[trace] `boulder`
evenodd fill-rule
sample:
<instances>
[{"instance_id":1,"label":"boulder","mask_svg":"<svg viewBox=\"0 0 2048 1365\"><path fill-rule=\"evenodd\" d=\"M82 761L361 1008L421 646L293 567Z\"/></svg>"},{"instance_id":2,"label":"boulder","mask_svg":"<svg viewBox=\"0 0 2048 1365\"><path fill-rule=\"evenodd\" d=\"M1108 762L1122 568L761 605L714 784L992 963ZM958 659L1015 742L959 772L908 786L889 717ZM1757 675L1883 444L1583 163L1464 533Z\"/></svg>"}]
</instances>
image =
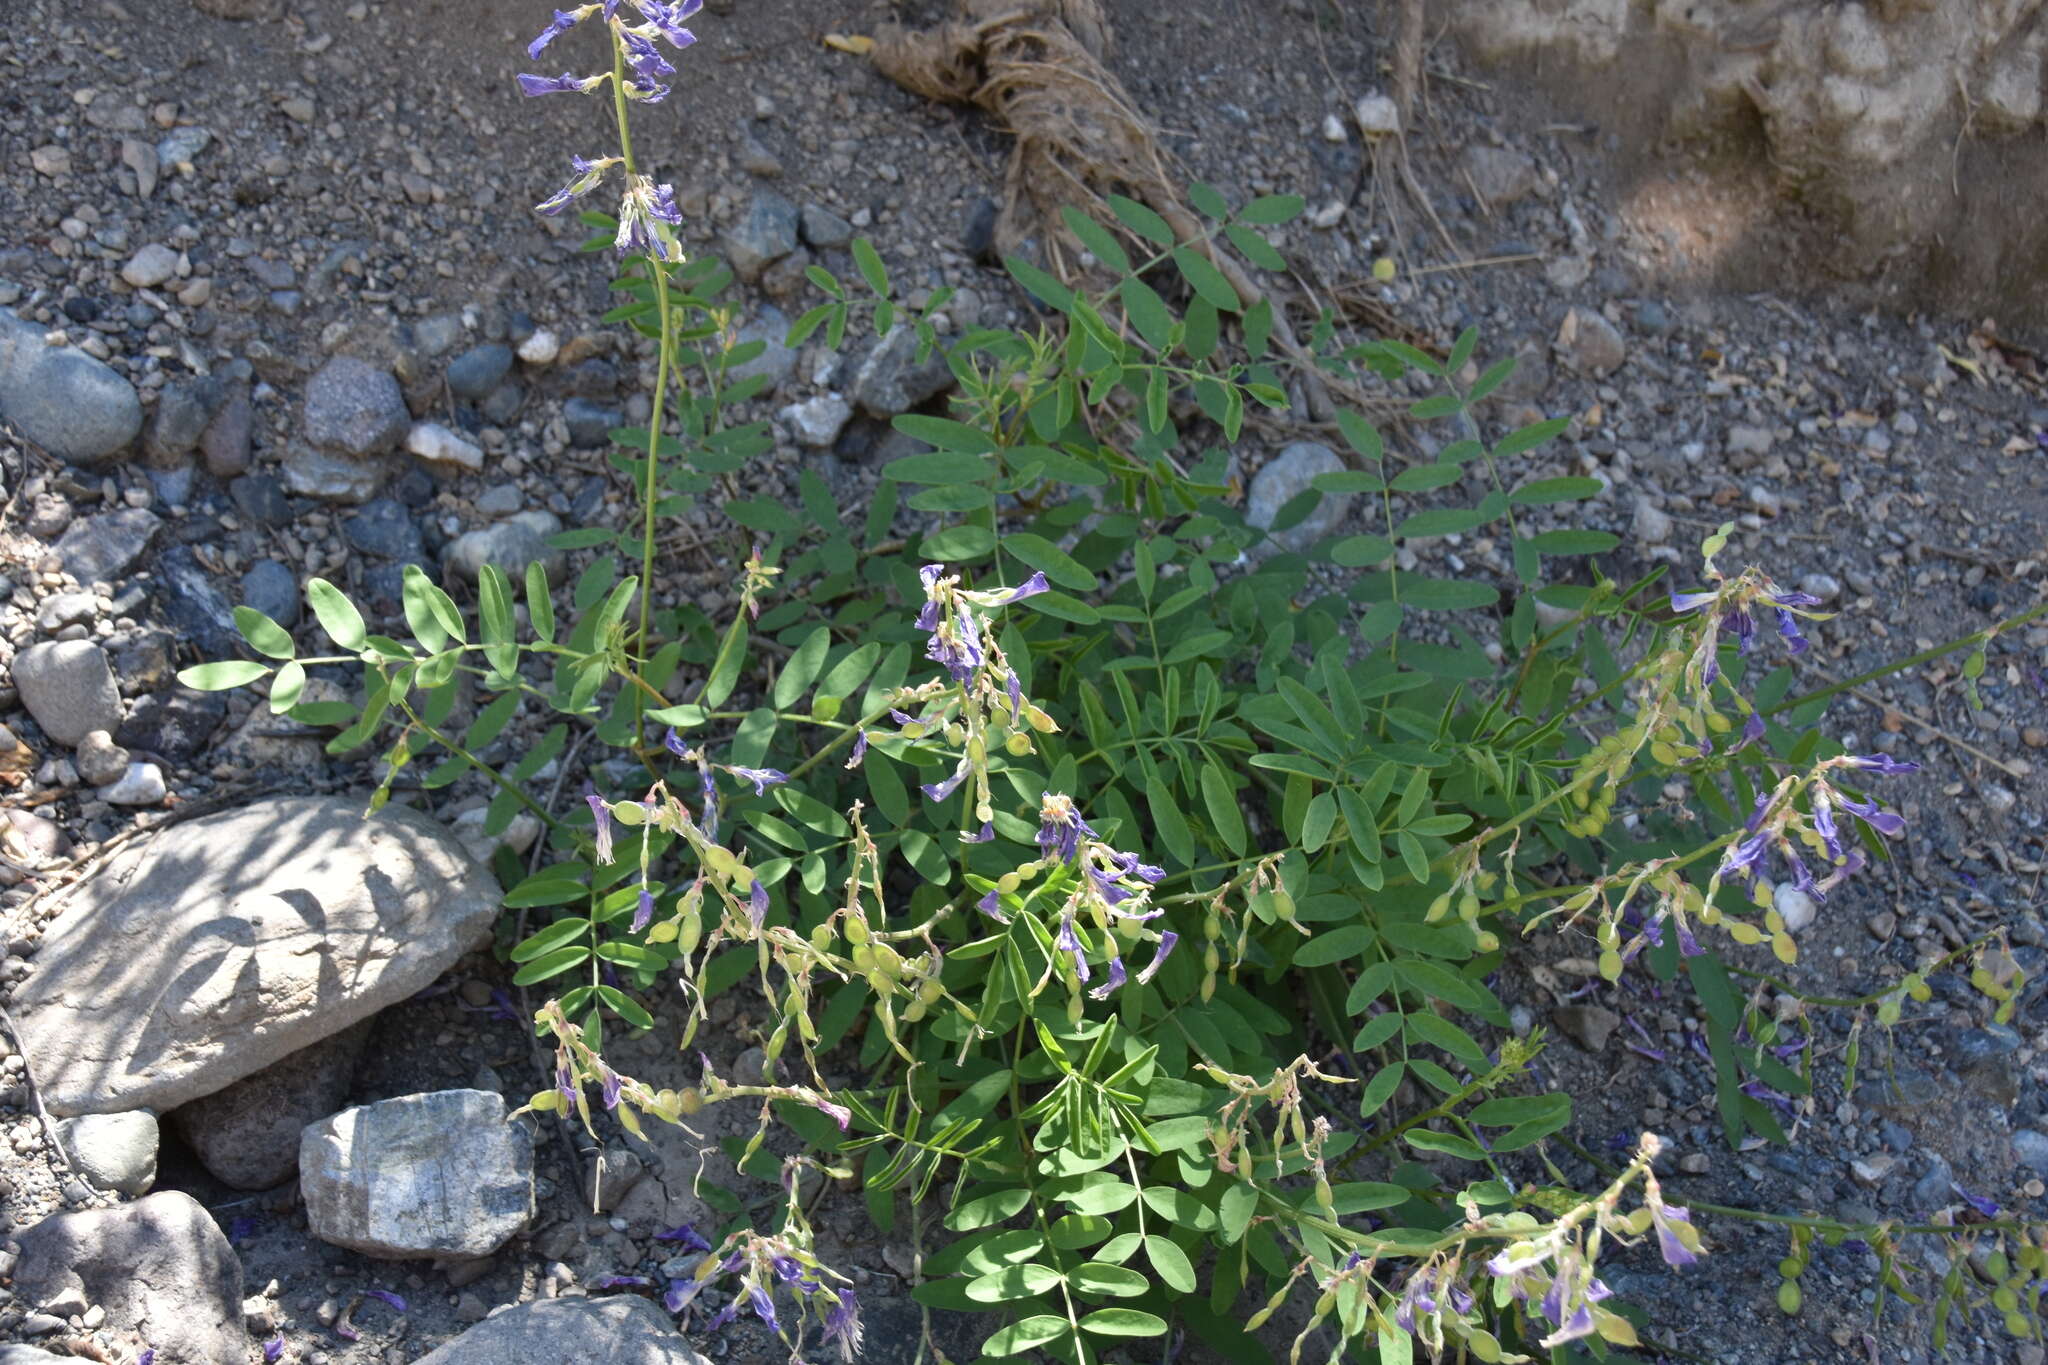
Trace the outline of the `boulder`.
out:
<instances>
[{"instance_id":1,"label":"boulder","mask_svg":"<svg viewBox=\"0 0 2048 1365\"><path fill-rule=\"evenodd\" d=\"M108 1331L126 1334L156 1350L155 1365L242 1365L251 1350L242 1318L243 1270L225 1236L204 1207L183 1192L165 1191L116 1208L53 1214L17 1236L22 1252L12 1280L16 1299L40 1305L68 1291L105 1310Z\"/></svg>"},{"instance_id":2,"label":"boulder","mask_svg":"<svg viewBox=\"0 0 2048 1365\"><path fill-rule=\"evenodd\" d=\"M395 805L366 820L359 798L279 797L170 828L120 855L78 888L45 935L34 973L20 987L13 1008L46 1103L57 1114L104 1113L146 1107L162 1112L220 1089L424 989L461 956L486 942L498 909L499 889L449 832L421 813Z\"/></svg>"},{"instance_id":3,"label":"boulder","mask_svg":"<svg viewBox=\"0 0 2048 1365\"><path fill-rule=\"evenodd\" d=\"M48 346L44 329L0 309L0 416L17 428L20 434L65 462L87 466L96 465L129 447L141 431L144 413L134 385L109 366L73 346Z\"/></svg>"}]
</instances>

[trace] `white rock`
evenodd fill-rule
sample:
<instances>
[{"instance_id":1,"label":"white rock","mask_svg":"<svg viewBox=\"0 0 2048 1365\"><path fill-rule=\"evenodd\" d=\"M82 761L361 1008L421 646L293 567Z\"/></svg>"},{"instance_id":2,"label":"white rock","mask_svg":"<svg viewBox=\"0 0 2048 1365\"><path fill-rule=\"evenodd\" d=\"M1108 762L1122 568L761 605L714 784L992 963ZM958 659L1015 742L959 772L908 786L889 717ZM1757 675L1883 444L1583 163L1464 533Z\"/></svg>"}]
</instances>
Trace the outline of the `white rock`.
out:
<instances>
[{"instance_id":1,"label":"white rock","mask_svg":"<svg viewBox=\"0 0 2048 1365\"><path fill-rule=\"evenodd\" d=\"M476 861L487 866L496 849L501 846L507 848L515 855L523 855L529 851L541 832L540 822L532 814L522 811L515 815L502 833L494 836L485 832L489 812L487 807L480 807L457 816L451 822L451 829Z\"/></svg>"},{"instance_id":2,"label":"white rock","mask_svg":"<svg viewBox=\"0 0 2048 1365\"><path fill-rule=\"evenodd\" d=\"M561 350L561 342L556 333L549 329L543 328L537 330L518 346L516 354L521 361L534 366L546 366L555 360Z\"/></svg>"},{"instance_id":3,"label":"white rock","mask_svg":"<svg viewBox=\"0 0 2048 1365\"><path fill-rule=\"evenodd\" d=\"M1824 573L1816 572L1804 576L1800 581L1799 590L1819 599L1823 604L1833 601L1841 595L1842 587L1839 581L1832 576Z\"/></svg>"},{"instance_id":4,"label":"white rock","mask_svg":"<svg viewBox=\"0 0 2048 1365\"><path fill-rule=\"evenodd\" d=\"M180 261L178 253L169 247L158 243L152 243L139 249L122 268L121 275L126 282L135 288L153 288L164 283L176 274Z\"/></svg>"},{"instance_id":5,"label":"white rock","mask_svg":"<svg viewBox=\"0 0 2048 1365\"><path fill-rule=\"evenodd\" d=\"M1816 903L1810 894L1794 886L1780 884L1773 892L1772 905L1784 923L1787 933L1796 935L1813 923L1817 913Z\"/></svg>"},{"instance_id":6,"label":"white rock","mask_svg":"<svg viewBox=\"0 0 2048 1365\"><path fill-rule=\"evenodd\" d=\"M1360 97L1355 104L1354 115L1362 131L1369 140L1395 134L1401 131L1401 120L1399 107L1394 100L1382 93L1375 92Z\"/></svg>"},{"instance_id":7,"label":"white rock","mask_svg":"<svg viewBox=\"0 0 2048 1365\"><path fill-rule=\"evenodd\" d=\"M436 423L422 422L411 427L406 440L406 449L418 457L432 462L457 465L474 472L483 469L483 450L448 428Z\"/></svg>"},{"instance_id":8,"label":"white rock","mask_svg":"<svg viewBox=\"0 0 2048 1365\"><path fill-rule=\"evenodd\" d=\"M82 779L97 788L120 783L130 770L130 756L126 750L116 745L106 730L96 730L88 733L79 743L74 753L74 763Z\"/></svg>"},{"instance_id":9,"label":"white rock","mask_svg":"<svg viewBox=\"0 0 2048 1365\"><path fill-rule=\"evenodd\" d=\"M782 408L778 414L800 445L815 448L828 448L835 442L854 412L851 404L837 393L828 393Z\"/></svg>"},{"instance_id":10,"label":"white rock","mask_svg":"<svg viewBox=\"0 0 2048 1365\"><path fill-rule=\"evenodd\" d=\"M128 764L125 774L114 783L100 787L97 792L98 798L114 805L133 807L152 806L162 802L167 792L165 776L155 764L136 761Z\"/></svg>"},{"instance_id":11,"label":"white rock","mask_svg":"<svg viewBox=\"0 0 2048 1365\"><path fill-rule=\"evenodd\" d=\"M1639 497L1635 504L1632 529L1636 538L1646 544L1653 545L1662 544L1668 541L1673 531L1673 523L1671 517L1658 508L1646 497Z\"/></svg>"},{"instance_id":12,"label":"white rock","mask_svg":"<svg viewBox=\"0 0 2048 1365\"><path fill-rule=\"evenodd\" d=\"M157 1118L145 1110L126 1113L82 1116L61 1121L59 1129L66 1151L85 1179L96 1188L139 1197L150 1191L156 1177L160 1136Z\"/></svg>"},{"instance_id":13,"label":"white rock","mask_svg":"<svg viewBox=\"0 0 2048 1365\"><path fill-rule=\"evenodd\" d=\"M1347 140L1348 134L1343 121L1334 113L1325 115L1322 125L1322 134L1325 140L1332 143L1342 143Z\"/></svg>"}]
</instances>

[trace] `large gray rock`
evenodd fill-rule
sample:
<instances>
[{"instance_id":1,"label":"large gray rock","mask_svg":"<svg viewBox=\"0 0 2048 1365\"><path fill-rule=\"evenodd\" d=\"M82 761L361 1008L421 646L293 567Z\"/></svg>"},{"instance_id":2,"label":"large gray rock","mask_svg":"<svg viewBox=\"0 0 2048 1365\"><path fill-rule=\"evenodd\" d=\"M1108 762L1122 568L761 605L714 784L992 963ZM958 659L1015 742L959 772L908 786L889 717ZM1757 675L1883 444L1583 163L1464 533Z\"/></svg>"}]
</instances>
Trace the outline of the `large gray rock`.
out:
<instances>
[{"instance_id":1,"label":"large gray rock","mask_svg":"<svg viewBox=\"0 0 2048 1365\"><path fill-rule=\"evenodd\" d=\"M792 325L786 314L772 304L763 306L758 317L742 325L734 336L735 348L759 340L763 345L762 351L752 359L730 366L725 374L728 383L735 384L754 375L767 376L764 392L772 393L794 372L798 357L794 349L784 344Z\"/></svg>"},{"instance_id":2,"label":"large gray rock","mask_svg":"<svg viewBox=\"0 0 2048 1365\"><path fill-rule=\"evenodd\" d=\"M17 428L28 440L68 463L92 466L129 447L141 430L143 417L140 399L130 382L101 361L72 346L49 347L42 327L24 322L7 310L0 310L0 416Z\"/></svg>"},{"instance_id":3,"label":"large gray rock","mask_svg":"<svg viewBox=\"0 0 2048 1365\"><path fill-rule=\"evenodd\" d=\"M95 730L115 731L121 723L121 702L105 653L96 643L76 640L36 643L22 650L13 661L13 678L23 704L52 740L69 748Z\"/></svg>"},{"instance_id":4,"label":"large gray rock","mask_svg":"<svg viewBox=\"0 0 2048 1365\"><path fill-rule=\"evenodd\" d=\"M507 1122L503 1096L485 1090L461 1089L406 1096L345 1110L304 1130L300 1151L300 1189L311 1233L322 1240L373 1257L397 1259L432 1256L475 1258L490 1255L529 1224L535 1211L532 1134L524 1123Z\"/></svg>"},{"instance_id":5,"label":"large gray rock","mask_svg":"<svg viewBox=\"0 0 2048 1365\"><path fill-rule=\"evenodd\" d=\"M1272 528L1281 509L1296 496L1310 490L1316 476L1344 471L1344 461L1329 447L1313 442L1294 442L1285 447L1255 474L1248 493L1246 515L1250 524L1261 529ZM1323 494L1319 503L1301 522L1275 534L1275 539L1285 551L1301 552L1336 530L1348 514L1355 497L1350 494Z\"/></svg>"},{"instance_id":6,"label":"large gray rock","mask_svg":"<svg viewBox=\"0 0 2048 1365\"><path fill-rule=\"evenodd\" d=\"M245 1365L251 1349L242 1317L243 1272L235 1253L207 1210L185 1193L165 1191L117 1208L53 1214L17 1236L22 1254L12 1282L16 1298L37 1305L68 1291L105 1310L108 1331L130 1335L154 1348L156 1365Z\"/></svg>"},{"instance_id":7,"label":"large gray rock","mask_svg":"<svg viewBox=\"0 0 2048 1365\"><path fill-rule=\"evenodd\" d=\"M20 987L13 1007L45 1101L59 1115L149 1108L163 1112L250 1075L426 987L461 956L486 942L498 907L499 889L450 834L423 814L395 805L365 820L359 798L281 797L176 826L121 854L75 891L39 949L36 972Z\"/></svg>"},{"instance_id":8,"label":"large gray rock","mask_svg":"<svg viewBox=\"0 0 2048 1365\"><path fill-rule=\"evenodd\" d=\"M161 518L146 509L126 508L73 522L53 547L64 563L65 570L82 583L113 583L129 572L147 551L163 525Z\"/></svg>"},{"instance_id":9,"label":"large gray rock","mask_svg":"<svg viewBox=\"0 0 2048 1365\"><path fill-rule=\"evenodd\" d=\"M570 1357L613 1365L709 1365L677 1331L672 1321L649 1300L629 1294L598 1298L565 1298L536 1300L499 1312L417 1361L414 1365L556 1365Z\"/></svg>"},{"instance_id":10,"label":"large gray rock","mask_svg":"<svg viewBox=\"0 0 2048 1365\"><path fill-rule=\"evenodd\" d=\"M856 404L871 415L883 420L905 413L954 386L956 379L939 347L934 347L922 361L918 361L919 338L913 326L900 325L871 349L855 374L851 396Z\"/></svg>"},{"instance_id":11,"label":"large gray rock","mask_svg":"<svg viewBox=\"0 0 2048 1365\"><path fill-rule=\"evenodd\" d=\"M340 1110L373 1021L366 1020L173 1112L168 1120L207 1169L226 1184L244 1190L271 1189L285 1182L297 1168L303 1128Z\"/></svg>"},{"instance_id":12,"label":"large gray rock","mask_svg":"<svg viewBox=\"0 0 2048 1365\"><path fill-rule=\"evenodd\" d=\"M329 360L307 383L304 417L304 436L315 448L354 459L368 459L394 450L410 430L411 420L398 380L390 373L354 356L340 355Z\"/></svg>"}]
</instances>

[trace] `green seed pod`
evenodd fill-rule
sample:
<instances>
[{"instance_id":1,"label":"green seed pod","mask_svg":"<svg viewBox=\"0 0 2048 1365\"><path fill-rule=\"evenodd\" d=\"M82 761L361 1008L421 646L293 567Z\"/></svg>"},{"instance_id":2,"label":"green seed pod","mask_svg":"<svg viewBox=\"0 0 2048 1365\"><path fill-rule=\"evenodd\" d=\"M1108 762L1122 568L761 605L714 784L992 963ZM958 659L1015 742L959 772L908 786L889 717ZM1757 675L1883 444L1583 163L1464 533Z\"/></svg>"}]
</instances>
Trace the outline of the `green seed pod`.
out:
<instances>
[{"instance_id":1,"label":"green seed pod","mask_svg":"<svg viewBox=\"0 0 2048 1365\"><path fill-rule=\"evenodd\" d=\"M965 740L965 729L957 722L952 722L945 725L944 736L948 744L957 746L963 744Z\"/></svg>"},{"instance_id":2,"label":"green seed pod","mask_svg":"<svg viewBox=\"0 0 2048 1365\"><path fill-rule=\"evenodd\" d=\"M944 987L942 982L934 977L928 977L918 986L917 995L920 1000L926 1003L932 1003L938 1001L944 994Z\"/></svg>"},{"instance_id":3,"label":"green seed pod","mask_svg":"<svg viewBox=\"0 0 2048 1365\"><path fill-rule=\"evenodd\" d=\"M1481 908L1481 902L1479 896L1474 892L1468 889L1459 901L1459 913L1461 918L1469 922L1477 918Z\"/></svg>"},{"instance_id":4,"label":"green seed pod","mask_svg":"<svg viewBox=\"0 0 2048 1365\"><path fill-rule=\"evenodd\" d=\"M1007 737L1004 743L1005 751L1012 756L1023 756L1032 753L1032 745L1028 736L1021 732L1014 732Z\"/></svg>"},{"instance_id":5,"label":"green seed pod","mask_svg":"<svg viewBox=\"0 0 2048 1365\"><path fill-rule=\"evenodd\" d=\"M1802 1294L1798 1284L1790 1279L1781 1283L1777 1295L1777 1302L1782 1312L1789 1316L1798 1314L1802 1304Z\"/></svg>"},{"instance_id":6,"label":"green seed pod","mask_svg":"<svg viewBox=\"0 0 2048 1365\"><path fill-rule=\"evenodd\" d=\"M916 1023L926 1016L927 1004L922 999L914 999L901 1013L899 1017L906 1023Z\"/></svg>"},{"instance_id":7,"label":"green seed pod","mask_svg":"<svg viewBox=\"0 0 2048 1365\"><path fill-rule=\"evenodd\" d=\"M996 882L996 888L1001 892L1007 894L1015 894L1021 884L1021 879L1015 871L1001 875Z\"/></svg>"},{"instance_id":8,"label":"green seed pod","mask_svg":"<svg viewBox=\"0 0 2048 1365\"><path fill-rule=\"evenodd\" d=\"M1271 903L1277 917L1287 923L1294 923L1296 919L1296 906L1291 896L1284 887L1276 887L1271 894Z\"/></svg>"},{"instance_id":9,"label":"green seed pod","mask_svg":"<svg viewBox=\"0 0 2048 1365\"><path fill-rule=\"evenodd\" d=\"M1212 910L1204 919L1203 932L1205 939L1212 941L1220 938L1222 934L1222 928L1220 917Z\"/></svg>"},{"instance_id":10,"label":"green seed pod","mask_svg":"<svg viewBox=\"0 0 2048 1365\"><path fill-rule=\"evenodd\" d=\"M987 756L986 742L979 734L967 740L966 749L966 755L972 765L979 768L985 765Z\"/></svg>"},{"instance_id":11,"label":"green seed pod","mask_svg":"<svg viewBox=\"0 0 2048 1365\"><path fill-rule=\"evenodd\" d=\"M1220 967L1221 957L1217 948L1212 942L1206 949L1203 960L1205 971L1213 975Z\"/></svg>"},{"instance_id":12,"label":"green seed pod","mask_svg":"<svg viewBox=\"0 0 2048 1365\"><path fill-rule=\"evenodd\" d=\"M821 923L812 930L808 937L811 946L821 952L829 949L834 941L834 935L829 923Z\"/></svg>"},{"instance_id":13,"label":"green seed pod","mask_svg":"<svg viewBox=\"0 0 2048 1365\"><path fill-rule=\"evenodd\" d=\"M687 956L695 951L702 941L702 926L700 916L693 913L684 917L678 930L677 945L681 955Z\"/></svg>"},{"instance_id":14,"label":"green seed pod","mask_svg":"<svg viewBox=\"0 0 2048 1365\"><path fill-rule=\"evenodd\" d=\"M866 944L870 937L869 929L864 919L857 915L848 915L845 920L842 933L848 943L856 946Z\"/></svg>"},{"instance_id":15,"label":"green seed pod","mask_svg":"<svg viewBox=\"0 0 2048 1365\"><path fill-rule=\"evenodd\" d=\"M1079 993L1074 993L1069 996L1066 1009L1066 1016L1069 1023L1075 1025L1080 1024L1083 1020L1085 1012L1085 1005L1083 999Z\"/></svg>"},{"instance_id":16,"label":"green seed pod","mask_svg":"<svg viewBox=\"0 0 2048 1365\"><path fill-rule=\"evenodd\" d=\"M1450 893L1446 892L1437 896L1429 905L1425 914L1425 922L1433 923L1442 919L1448 911L1450 904Z\"/></svg>"},{"instance_id":17,"label":"green seed pod","mask_svg":"<svg viewBox=\"0 0 2048 1365\"><path fill-rule=\"evenodd\" d=\"M647 940L649 944L661 944L675 941L679 933L678 923L674 920L663 920L652 925L648 931Z\"/></svg>"}]
</instances>

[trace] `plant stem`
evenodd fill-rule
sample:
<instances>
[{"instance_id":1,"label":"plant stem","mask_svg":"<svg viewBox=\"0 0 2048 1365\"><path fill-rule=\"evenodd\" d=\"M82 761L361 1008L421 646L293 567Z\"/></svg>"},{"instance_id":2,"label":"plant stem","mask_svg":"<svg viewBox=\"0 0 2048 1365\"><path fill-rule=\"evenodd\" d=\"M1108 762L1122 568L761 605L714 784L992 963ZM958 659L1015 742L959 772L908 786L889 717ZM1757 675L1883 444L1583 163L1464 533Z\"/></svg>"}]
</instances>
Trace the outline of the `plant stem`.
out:
<instances>
[{"instance_id":1,"label":"plant stem","mask_svg":"<svg viewBox=\"0 0 2048 1365\"><path fill-rule=\"evenodd\" d=\"M2048 615L2048 601L2044 601L2027 610L1985 629L1884 664L1843 681L1784 700L1762 712L1766 715L1774 715L1814 701L1830 697L1867 683L1973 645L1987 643L2000 634Z\"/></svg>"}]
</instances>

